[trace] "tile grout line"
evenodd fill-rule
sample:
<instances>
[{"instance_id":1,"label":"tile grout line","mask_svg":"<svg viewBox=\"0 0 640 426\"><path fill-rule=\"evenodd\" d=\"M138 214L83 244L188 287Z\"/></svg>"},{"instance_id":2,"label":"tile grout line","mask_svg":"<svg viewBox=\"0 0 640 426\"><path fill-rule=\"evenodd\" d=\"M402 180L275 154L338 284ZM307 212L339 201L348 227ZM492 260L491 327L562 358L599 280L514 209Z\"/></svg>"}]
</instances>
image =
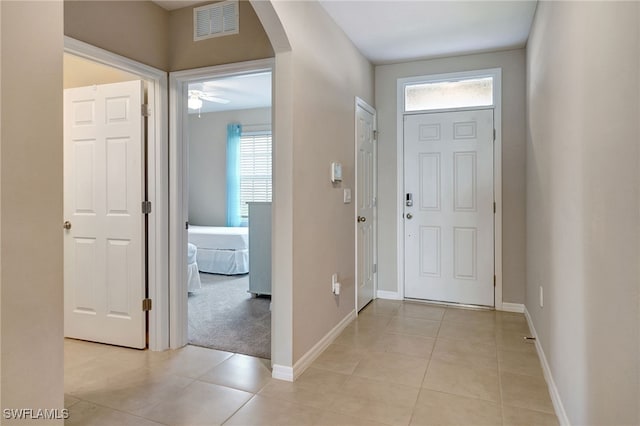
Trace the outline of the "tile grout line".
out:
<instances>
[{"instance_id":1,"label":"tile grout line","mask_svg":"<svg viewBox=\"0 0 640 426\"><path fill-rule=\"evenodd\" d=\"M76 405L81 401L95 406L116 412L141 419L163 425L170 426L166 423L163 423L152 419L120 409L113 408L100 403L95 402L75 397L80 400L72 405ZM152 405L155 406L156 404Z\"/></svg>"},{"instance_id":2,"label":"tile grout line","mask_svg":"<svg viewBox=\"0 0 640 426\"><path fill-rule=\"evenodd\" d=\"M221 423L220 424L221 426L225 424L232 418L243 408L251 401L257 396L258 396L257 393L255 393L245 402L239 407L227 418Z\"/></svg>"},{"instance_id":3,"label":"tile grout line","mask_svg":"<svg viewBox=\"0 0 640 426\"><path fill-rule=\"evenodd\" d=\"M433 338L433 343L425 371L419 388L417 397L412 410L410 418L409 425L411 424L415 415L416 410L418 406L418 402L421 394L424 389L424 382L426 379L433 358L433 354L439 337L440 329L446 313L446 307L439 322L438 329L435 336Z\"/></svg>"}]
</instances>

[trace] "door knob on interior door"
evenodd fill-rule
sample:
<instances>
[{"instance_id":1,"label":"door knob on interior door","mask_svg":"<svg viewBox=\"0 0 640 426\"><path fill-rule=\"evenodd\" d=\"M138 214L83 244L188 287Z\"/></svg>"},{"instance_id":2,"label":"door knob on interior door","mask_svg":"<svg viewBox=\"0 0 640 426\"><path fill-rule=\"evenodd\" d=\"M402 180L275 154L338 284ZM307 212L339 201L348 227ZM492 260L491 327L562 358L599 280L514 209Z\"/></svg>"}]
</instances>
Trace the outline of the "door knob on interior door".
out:
<instances>
[{"instance_id":1,"label":"door knob on interior door","mask_svg":"<svg viewBox=\"0 0 640 426\"><path fill-rule=\"evenodd\" d=\"M70 230L72 226L70 221L65 221L63 225L63 228L66 230Z\"/></svg>"},{"instance_id":2,"label":"door knob on interior door","mask_svg":"<svg viewBox=\"0 0 640 426\"><path fill-rule=\"evenodd\" d=\"M414 216L410 213L407 213L406 216L407 219L412 219L413 217Z\"/></svg>"},{"instance_id":3,"label":"door knob on interior door","mask_svg":"<svg viewBox=\"0 0 640 426\"><path fill-rule=\"evenodd\" d=\"M357 222L362 223L366 222L366 217L362 216L358 216L357 221Z\"/></svg>"}]
</instances>

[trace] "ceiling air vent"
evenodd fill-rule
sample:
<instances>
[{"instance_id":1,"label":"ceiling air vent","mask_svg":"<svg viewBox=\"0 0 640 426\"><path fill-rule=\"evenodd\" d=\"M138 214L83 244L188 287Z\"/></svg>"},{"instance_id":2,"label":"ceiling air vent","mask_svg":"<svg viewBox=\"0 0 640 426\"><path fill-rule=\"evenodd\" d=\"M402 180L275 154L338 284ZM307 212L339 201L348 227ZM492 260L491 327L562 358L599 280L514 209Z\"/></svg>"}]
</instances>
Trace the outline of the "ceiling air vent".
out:
<instances>
[{"instance_id":1,"label":"ceiling air vent","mask_svg":"<svg viewBox=\"0 0 640 426\"><path fill-rule=\"evenodd\" d=\"M239 31L239 23L238 0L229 0L221 2L194 8L194 41L196 41L226 35L237 34Z\"/></svg>"}]
</instances>

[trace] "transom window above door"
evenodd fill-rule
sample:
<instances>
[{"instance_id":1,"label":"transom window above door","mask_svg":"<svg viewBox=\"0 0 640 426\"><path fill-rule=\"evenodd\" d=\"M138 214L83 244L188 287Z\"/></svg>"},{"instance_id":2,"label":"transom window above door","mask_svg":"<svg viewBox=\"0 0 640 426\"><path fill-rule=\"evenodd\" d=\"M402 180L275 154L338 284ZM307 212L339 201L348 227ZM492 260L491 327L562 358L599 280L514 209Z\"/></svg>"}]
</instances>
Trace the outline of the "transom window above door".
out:
<instances>
[{"instance_id":1,"label":"transom window above door","mask_svg":"<svg viewBox=\"0 0 640 426\"><path fill-rule=\"evenodd\" d=\"M459 79L451 79L436 81L418 81L405 84L404 89L404 112L443 110L463 108L490 107L494 106L494 76Z\"/></svg>"}]
</instances>

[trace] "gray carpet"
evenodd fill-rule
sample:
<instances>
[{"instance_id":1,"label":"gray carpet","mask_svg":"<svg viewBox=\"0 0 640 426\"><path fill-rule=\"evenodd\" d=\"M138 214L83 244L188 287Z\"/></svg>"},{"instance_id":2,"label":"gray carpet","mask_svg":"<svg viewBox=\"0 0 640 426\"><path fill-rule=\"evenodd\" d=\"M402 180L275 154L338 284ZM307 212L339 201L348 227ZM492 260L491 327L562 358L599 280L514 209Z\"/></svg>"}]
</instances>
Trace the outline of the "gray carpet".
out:
<instances>
[{"instance_id":1,"label":"gray carpet","mask_svg":"<svg viewBox=\"0 0 640 426\"><path fill-rule=\"evenodd\" d=\"M270 359L271 333L271 314L269 308L271 300L267 297L254 298L247 292L249 287L249 275L228 276L200 273L203 288L189 294L188 300L189 336L189 343L194 345Z\"/></svg>"}]
</instances>

